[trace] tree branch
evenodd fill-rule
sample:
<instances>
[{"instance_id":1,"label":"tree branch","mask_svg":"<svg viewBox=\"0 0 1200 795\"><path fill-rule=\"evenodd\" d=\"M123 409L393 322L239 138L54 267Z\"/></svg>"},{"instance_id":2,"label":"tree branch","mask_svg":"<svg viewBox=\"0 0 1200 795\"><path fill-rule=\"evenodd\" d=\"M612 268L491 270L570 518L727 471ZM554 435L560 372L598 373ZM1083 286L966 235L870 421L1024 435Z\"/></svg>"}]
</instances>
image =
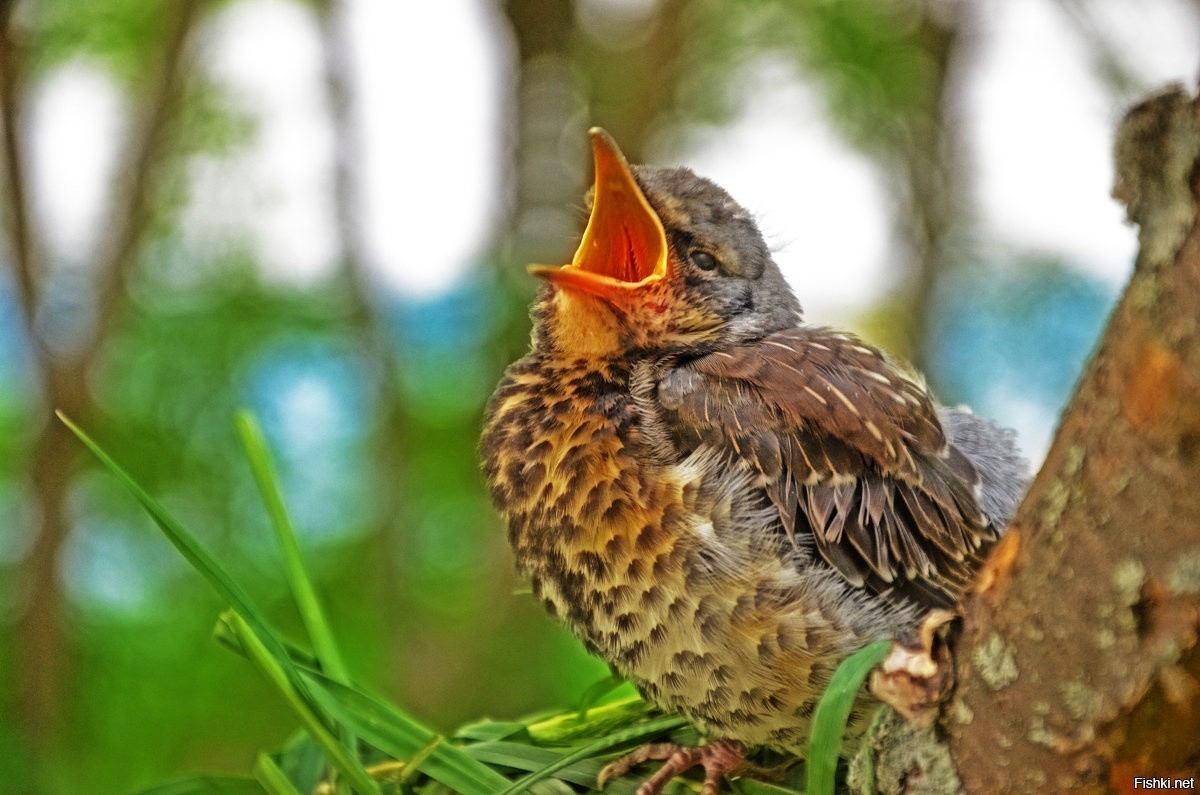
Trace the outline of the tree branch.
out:
<instances>
[{"instance_id":1,"label":"tree branch","mask_svg":"<svg viewBox=\"0 0 1200 795\"><path fill-rule=\"evenodd\" d=\"M372 472L379 482L373 491L372 515L378 527L378 555L373 556L384 601L390 605L400 603L397 587L405 579L395 568L404 555L397 548L402 540L401 529L410 523L409 475L404 463L411 452L411 425L396 385L400 382L398 354L389 336L368 267L367 246L362 234L359 178L361 163L355 159L361 148L354 110L354 79L351 60L352 45L347 28L346 5L342 0L319 0L316 9L322 53L325 90L333 134L335 219L338 232L340 277L349 303L352 329L361 341L365 359L374 369L372 453L374 457Z\"/></svg>"},{"instance_id":2,"label":"tree branch","mask_svg":"<svg viewBox=\"0 0 1200 795\"><path fill-rule=\"evenodd\" d=\"M886 710L852 765L849 785L853 792L888 793L1097 792L1132 791L1137 776L1191 777L1200 766L1200 403L1200 329L1195 308L1200 305L1200 117L1197 100L1175 87L1131 109L1118 131L1115 197L1126 203L1130 220L1138 222L1140 250L1134 274L1064 415L1049 455L1007 533L990 556L968 601L955 652L959 688L942 710L940 730L914 728Z\"/></svg>"},{"instance_id":3,"label":"tree branch","mask_svg":"<svg viewBox=\"0 0 1200 795\"><path fill-rule=\"evenodd\" d=\"M95 262L97 318L87 338L70 354L56 355L43 342L33 325L38 299L38 278L16 132L18 125L16 102L19 69L7 70L8 60L0 64L0 85L4 85L5 163L11 202L20 221L12 225L19 283L46 409L58 408L83 421L93 405L86 383L87 368L111 332L123 302L125 283L153 213L153 177L169 146L168 128L183 71L186 43L202 0L180 0L170 4L160 59L147 70L154 78L124 157L123 180L111 203L107 228L111 231ZM18 699L15 722L27 736L35 769L44 761L48 749L60 739L70 661L62 624L63 599L58 572L58 554L69 529L66 502L76 448L68 444L65 426L48 418L49 412L30 450L30 470L33 489L34 543L22 567L28 606L15 625L14 638L21 655L17 669ZM3 57L15 58L6 26Z\"/></svg>"},{"instance_id":4,"label":"tree branch","mask_svg":"<svg viewBox=\"0 0 1200 795\"><path fill-rule=\"evenodd\" d=\"M993 557L992 584L969 603L957 656L961 685L947 712L951 751L966 791L1101 791L1137 776L1193 775L1200 762L1200 662L1196 646L1200 615L1200 343L1195 307L1200 306L1200 233L1195 192L1200 139L1196 100L1177 87L1153 97L1127 113L1117 136L1117 195L1140 226L1140 249L1135 272L1066 413L1047 460L1015 518L1000 561Z\"/></svg>"},{"instance_id":5,"label":"tree branch","mask_svg":"<svg viewBox=\"0 0 1200 795\"><path fill-rule=\"evenodd\" d=\"M77 356L81 362L89 362L107 338L119 312L130 271L136 263L136 253L152 220L155 191L153 182L159 171L158 166L169 150L171 123L175 116L187 70L188 44L203 0L178 0L164 6L169 15L164 26L163 45L156 63L151 63L148 73L153 76L122 159L123 166L118 173L122 176L112 200L106 229L110 230L97 254L95 265L96 279L96 323Z\"/></svg>"},{"instance_id":6,"label":"tree branch","mask_svg":"<svg viewBox=\"0 0 1200 795\"><path fill-rule=\"evenodd\" d=\"M38 262L29 209L20 122L24 54L13 26L13 14L16 4L15 0L7 0L0 4L0 133L3 137L0 156L3 160L3 190L7 200L6 235L19 298L26 326L32 338L33 323L39 300L39 278L42 268Z\"/></svg>"}]
</instances>

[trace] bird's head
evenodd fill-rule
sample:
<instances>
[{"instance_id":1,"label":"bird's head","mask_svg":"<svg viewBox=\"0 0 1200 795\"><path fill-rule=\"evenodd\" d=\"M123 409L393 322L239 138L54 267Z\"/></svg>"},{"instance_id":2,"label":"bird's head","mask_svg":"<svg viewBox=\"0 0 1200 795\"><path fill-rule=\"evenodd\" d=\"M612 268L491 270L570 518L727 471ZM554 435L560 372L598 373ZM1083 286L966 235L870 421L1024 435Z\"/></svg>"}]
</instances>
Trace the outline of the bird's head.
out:
<instances>
[{"instance_id":1,"label":"bird's head","mask_svg":"<svg viewBox=\"0 0 1200 795\"><path fill-rule=\"evenodd\" d=\"M726 343L750 340L796 324L801 307L780 272L750 214L717 185L685 169L630 166L610 136L598 128L591 129L596 180L590 197L590 218L572 262L562 266L530 266L530 272L548 281L534 306L535 343L568 354L621 354L637 350L666 353L704 353Z\"/></svg>"}]
</instances>

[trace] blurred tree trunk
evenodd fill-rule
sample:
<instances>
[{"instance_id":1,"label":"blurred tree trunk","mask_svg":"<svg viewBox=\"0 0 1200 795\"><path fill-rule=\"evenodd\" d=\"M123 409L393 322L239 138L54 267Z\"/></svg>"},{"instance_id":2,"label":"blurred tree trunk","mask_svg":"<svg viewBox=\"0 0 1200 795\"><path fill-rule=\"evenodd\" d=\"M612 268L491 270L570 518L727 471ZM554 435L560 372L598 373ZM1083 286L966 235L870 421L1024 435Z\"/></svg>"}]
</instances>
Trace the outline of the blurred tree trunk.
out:
<instances>
[{"instance_id":1,"label":"blurred tree trunk","mask_svg":"<svg viewBox=\"0 0 1200 795\"><path fill-rule=\"evenodd\" d=\"M42 425L33 443L31 459L34 544L22 568L24 609L13 632L19 655L17 719L35 753L34 764L57 740L65 709L70 657L63 626L65 608L58 567L60 551L69 529L67 501L71 471L78 447L68 442L66 429L51 416L57 408L86 424L94 406L86 378L119 320L126 297L126 279L135 264L154 211L155 179L170 151L177 100L187 72L187 44L197 18L201 0L180 0L163 16L162 45L155 61L147 66L142 98L117 171L119 180L106 213L105 233L90 269L96 295L93 321L80 339L50 344L49 335L59 331L38 323L48 274L30 210L25 148L21 137L22 103L30 87L26 81L29 55L13 22L14 2L0 6L0 103L4 140L3 188L8 208L6 239L43 402Z\"/></svg>"},{"instance_id":2,"label":"blurred tree trunk","mask_svg":"<svg viewBox=\"0 0 1200 795\"><path fill-rule=\"evenodd\" d=\"M689 0L660 0L649 8L645 20L639 16L626 20L622 30L637 46L623 45L619 51L613 51L610 42L599 41L578 30L575 37L576 58L583 67L587 76L587 95L591 124L602 126L613 135L630 162L643 163L649 160L646 148L656 127L671 116L675 106L682 62L680 52L687 44L683 21Z\"/></svg>"},{"instance_id":3,"label":"blurred tree trunk","mask_svg":"<svg viewBox=\"0 0 1200 795\"><path fill-rule=\"evenodd\" d=\"M928 106L918 107L910 120L896 130L897 157L889 170L894 174L893 197L900 239L907 243L907 275L899 287L900 295L893 305L903 307L899 322L904 347L900 349L921 372L930 370L930 324L938 283L961 258L961 252L953 249L956 236L961 237L968 223L962 185L963 163L963 129L957 113L959 100L957 65L961 62L962 30L966 4L933 1L924 3L912 37L929 65Z\"/></svg>"},{"instance_id":4,"label":"blurred tree trunk","mask_svg":"<svg viewBox=\"0 0 1200 795\"><path fill-rule=\"evenodd\" d=\"M959 90L961 66L966 62L971 5L950 0L846 0L824 3L795 3L784 0L766 0L775 13L764 15L758 35L778 47L816 82L825 99L828 116L845 140L873 161L881 173L892 207L892 223L901 248L890 263L893 294L881 302L875 317L866 319L875 340L924 371L930 371L930 321L938 283L963 255L956 249L970 225L962 185L964 152ZM718 4L711 13L723 14Z\"/></svg>"},{"instance_id":5,"label":"blurred tree trunk","mask_svg":"<svg viewBox=\"0 0 1200 795\"><path fill-rule=\"evenodd\" d=\"M884 345L912 363L921 372L932 372L930 326L939 283L963 256L956 248L969 225L963 188L963 130L959 116L959 66L964 60L964 27L970 6L941 0L903 0L892 13L904 14L907 23L903 33L898 33L916 65L910 72L917 83L906 95L878 98L870 81L860 87L859 104L878 106L868 116L876 118L876 129L861 131L866 151L883 171L892 206L895 238L903 245L895 266L896 287L882 304L885 319L878 331L885 336ZM827 81L844 82L836 63L820 75Z\"/></svg>"},{"instance_id":6,"label":"blurred tree trunk","mask_svg":"<svg viewBox=\"0 0 1200 795\"><path fill-rule=\"evenodd\" d=\"M1180 88L1150 98L1129 113L1118 131L1115 196L1125 202L1131 219L1140 224L1140 250L1134 274L1064 417L1046 462L1016 516L1008 536L991 557L977 594L966 604L964 630L956 649L959 686L942 716L948 743L939 746L930 731L919 749L911 735L901 742L881 742L874 792L952 792L955 767L965 792L1133 792L1136 776L1193 777L1200 771L1200 384L1200 202L1200 104Z\"/></svg>"},{"instance_id":7,"label":"blurred tree trunk","mask_svg":"<svg viewBox=\"0 0 1200 795\"><path fill-rule=\"evenodd\" d=\"M339 248L340 280L348 297L353 329L361 343L364 357L373 370L375 390L371 403L374 415L369 435L373 460L369 470L375 480L371 493L373 503L371 512L380 538L370 562L379 568L378 575L365 579L379 588L377 598L393 630L389 636L394 644L405 643L409 633L394 624L404 620L398 583L402 581L397 565L403 558L398 549L400 532L412 524L409 494L409 477L405 462L412 460L410 420L401 396L398 352L387 331L383 306L375 298L378 294L367 266L368 252L362 229L360 200L363 195L360 178L362 162L358 155L362 150L355 110L355 78L351 62L351 46L346 28L346 3L341 0L319 0L316 6L323 63L326 96L333 135L334 163L334 201ZM390 660L403 659L399 648L387 655Z\"/></svg>"},{"instance_id":8,"label":"blurred tree trunk","mask_svg":"<svg viewBox=\"0 0 1200 795\"><path fill-rule=\"evenodd\" d=\"M571 48L574 31L574 3L561 0L505 0L503 10L513 37L516 57L516 97L508 105L512 114L508 127L511 173L504 181L513 190L508 217L498 235L501 290L498 295L505 324L495 346L497 367L505 365L521 354L529 339L525 308L534 288L523 269L529 263L566 261L579 220L571 208L579 207L585 186L586 112Z\"/></svg>"},{"instance_id":9,"label":"blurred tree trunk","mask_svg":"<svg viewBox=\"0 0 1200 795\"><path fill-rule=\"evenodd\" d=\"M617 49L591 36L585 26L578 25L576 3L559 0L508 0L502 5L517 47L517 95L510 127L513 174L507 182L515 187L508 219L500 237L510 322L503 337L499 360L507 364L523 352L529 335L525 309L535 286L523 271L525 264L567 262L585 221L582 199L591 174L587 128L598 124L612 132L631 161L644 163L646 142L675 102L681 42L681 17L688 0L662 0Z\"/></svg>"}]
</instances>

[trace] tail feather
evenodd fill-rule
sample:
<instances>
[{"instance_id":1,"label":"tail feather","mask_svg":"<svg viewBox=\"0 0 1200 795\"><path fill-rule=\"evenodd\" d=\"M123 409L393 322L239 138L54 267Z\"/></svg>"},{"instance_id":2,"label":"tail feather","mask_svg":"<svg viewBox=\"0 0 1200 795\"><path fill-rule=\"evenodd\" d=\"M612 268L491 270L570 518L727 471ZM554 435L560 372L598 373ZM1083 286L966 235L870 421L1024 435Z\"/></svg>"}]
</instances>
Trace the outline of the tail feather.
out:
<instances>
[{"instance_id":1,"label":"tail feather","mask_svg":"<svg viewBox=\"0 0 1200 795\"><path fill-rule=\"evenodd\" d=\"M1002 530L1007 526L1030 483L1029 464L1017 447L1015 433L976 415L965 408L944 408L939 409L939 417L949 442L969 459L981 478L978 497L980 507L996 530Z\"/></svg>"}]
</instances>

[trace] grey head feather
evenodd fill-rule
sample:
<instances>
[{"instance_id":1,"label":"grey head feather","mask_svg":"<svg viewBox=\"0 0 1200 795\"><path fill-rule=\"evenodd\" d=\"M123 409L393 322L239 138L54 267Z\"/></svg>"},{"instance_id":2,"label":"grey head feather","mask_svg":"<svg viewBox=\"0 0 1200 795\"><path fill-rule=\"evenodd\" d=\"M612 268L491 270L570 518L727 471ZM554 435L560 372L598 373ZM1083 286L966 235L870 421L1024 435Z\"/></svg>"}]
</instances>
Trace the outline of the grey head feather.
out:
<instances>
[{"instance_id":1,"label":"grey head feather","mask_svg":"<svg viewBox=\"0 0 1200 795\"><path fill-rule=\"evenodd\" d=\"M662 168L634 166L634 174L648 201L659 215L680 260L686 261L691 250L702 249L718 260L721 278L692 283L693 288L705 294L707 305L721 315L724 322L723 343L736 343L748 341L799 324L802 314L801 306L776 263L752 215L717 184L685 168Z\"/></svg>"}]
</instances>

